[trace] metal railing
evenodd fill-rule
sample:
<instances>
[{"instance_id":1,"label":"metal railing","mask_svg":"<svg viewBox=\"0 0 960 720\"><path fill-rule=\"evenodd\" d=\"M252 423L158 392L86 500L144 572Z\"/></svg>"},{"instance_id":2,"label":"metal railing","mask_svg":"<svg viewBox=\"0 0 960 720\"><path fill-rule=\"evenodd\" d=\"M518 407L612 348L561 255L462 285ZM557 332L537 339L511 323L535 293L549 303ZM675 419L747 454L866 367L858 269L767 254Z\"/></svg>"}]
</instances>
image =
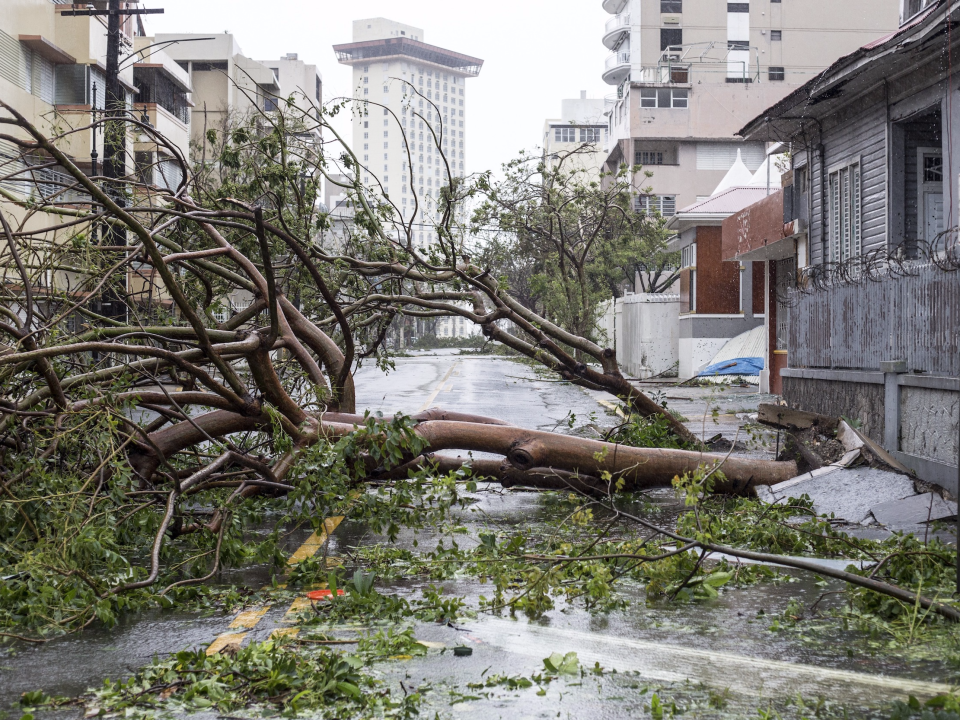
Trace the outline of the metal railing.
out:
<instances>
[{"instance_id":1,"label":"metal railing","mask_svg":"<svg viewBox=\"0 0 960 720\"><path fill-rule=\"evenodd\" d=\"M960 321L960 283L956 272L947 272L933 263L911 265L906 271L858 283L837 285L806 292L792 291L789 298L790 320L788 349L791 367L870 370L879 370L881 361L906 360L908 369L939 375L960 376L960 339L956 330Z\"/></svg>"},{"instance_id":2,"label":"metal railing","mask_svg":"<svg viewBox=\"0 0 960 720\"><path fill-rule=\"evenodd\" d=\"M608 71L619 66L629 65L631 61L631 56L630 52L619 52L611 54L606 60L604 69Z\"/></svg>"},{"instance_id":3,"label":"metal railing","mask_svg":"<svg viewBox=\"0 0 960 720\"><path fill-rule=\"evenodd\" d=\"M605 34L609 34L619 29L629 27L630 23L630 14L626 13L621 13L609 19L605 25Z\"/></svg>"}]
</instances>

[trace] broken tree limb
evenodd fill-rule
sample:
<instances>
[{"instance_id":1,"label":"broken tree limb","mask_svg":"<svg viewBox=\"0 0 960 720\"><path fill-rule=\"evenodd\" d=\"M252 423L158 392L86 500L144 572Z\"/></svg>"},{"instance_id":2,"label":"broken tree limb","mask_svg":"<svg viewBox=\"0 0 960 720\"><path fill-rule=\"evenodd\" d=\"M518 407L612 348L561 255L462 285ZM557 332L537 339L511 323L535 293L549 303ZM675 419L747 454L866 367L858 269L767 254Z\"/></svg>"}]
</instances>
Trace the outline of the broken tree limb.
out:
<instances>
[{"instance_id":1,"label":"broken tree limb","mask_svg":"<svg viewBox=\"0 0 960 720\"><path fill-rule=\"evenodd\" d=\"M497 426L486 426L446 421L429 421L419 425L415 432L427 440L432 451L449 449L496 453L505 456L514 467L524 471L545 467L581 473L597 478L606 471L616 478L622 477L626 482L626 489L669 486L675 476L692 473L702 464L710 467L723 463L724 489L729 492L744 492L755 486L776 484L796 476L796 464L791 461L782 462L733 457L687 451L629 447L610 443L544 432Z\"/></svg>"}]
</instances>

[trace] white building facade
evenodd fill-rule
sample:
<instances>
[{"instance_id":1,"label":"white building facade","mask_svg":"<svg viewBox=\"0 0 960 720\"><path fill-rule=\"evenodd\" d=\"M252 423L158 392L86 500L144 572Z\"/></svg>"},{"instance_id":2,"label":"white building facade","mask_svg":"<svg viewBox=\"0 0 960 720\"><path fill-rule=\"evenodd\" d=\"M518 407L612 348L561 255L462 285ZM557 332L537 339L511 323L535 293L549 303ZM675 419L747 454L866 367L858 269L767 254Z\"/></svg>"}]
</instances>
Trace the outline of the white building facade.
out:
<instances>
[{"instance_id":1,"label":"white building facade","mask_svg":"<svg viewBox=\"0 0 960 720\"><path fill-rule=\"evenodd\" d=\"M561 118L545 120L543 132L543 147L545 156L549 162L559 156L576 153L573 157L575 167L584 170L591 178L599 175L606 157L605 151L608 129L605 113L606 100L586 98L586 91L582 91L579 98L561 100Z\"/></svg>"},{"instance_id":2,"label":"white building facade","mask_svg":"<svg viewBox=\"0 0 960 720\"><path fill-rule=\"evenodd\" d=\"M352 43L334 46L339 62L353 67L354 96L357 101L353 121L353 150L361 161L360 178L366 187L379 187L384 195L399 208L405 223L413 222L414 241L424 246L436 240L435 227L440 189L465 174L467 117L466 79L478 76L483 60L424 43L422 29L381 18L354 21Z\"/></svg>"}]
</instances>

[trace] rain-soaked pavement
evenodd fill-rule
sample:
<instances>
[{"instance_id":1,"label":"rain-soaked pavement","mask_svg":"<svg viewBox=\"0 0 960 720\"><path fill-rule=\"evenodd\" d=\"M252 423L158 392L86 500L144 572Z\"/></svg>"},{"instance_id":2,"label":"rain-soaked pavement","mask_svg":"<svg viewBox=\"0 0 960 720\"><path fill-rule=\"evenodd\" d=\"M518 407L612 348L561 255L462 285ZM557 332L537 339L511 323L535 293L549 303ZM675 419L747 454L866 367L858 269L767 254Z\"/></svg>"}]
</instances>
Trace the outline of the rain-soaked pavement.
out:
<instances>
[{"instance_id":1,"label":"rain-soaked pavement","mask_svg":"<svg viewBox=\"0 0 960 720\"><path fill-rule=\"evenodd\" d=\"M481 614L457 624L415 623L415 636L432 647L425 656L379 664L374 672L405 691L428 688L422 717L538 718L543 717L618 718L645 717L653 688L687 708L706 708L706 718L723 704L728 715L754 717L761 705L790 697L823 698L851 709L853 717L886 700L914 695L925 698L947 690L960 676L943 662L894 659L882 652L871 652L863 637L851 633L827 638L770 629L774 619L794 597L808 607L835 585L807 576L784 574L780 579L722 593L716 600L687 604L645 603L641 586L623 588L632 601L626 610L597 615L561 602L537 621ZM396 359L396 369L387 376L371 366L357 373L358 407L375 411L412 413L433 406L498 417L521 427L569 432L568 413L574 413L577 432L589 434L618 423L605 395L588 393L525 365L505 359L441 351ZM122 678L157 657L186 648L203 648L226 633L238 632L235 615L155 612L125 618L113 629L95 628L42 645L0 651L0 719L5 708L16 718L14 705L22 692L41 688L52 695L73 695L100 684L105 677ZM743 429L744 417L766 399L753 388L666 388L664 398L700 433L748 442L750 455L773 457L776 435ZM481 485L460 519L468 531L456 539L462 548L476 543L479 532L521 524L550 526L562 513L547 495ZM540 687L519 688L485 681L494 675L532 677L542 670L545 656L576 651L583 668L604 667L604 674L586 673ZM326 552L332 557L353 552L357 547L386 541L348 517L332 534ZM289 601L272 606L244 628L244 642L264 640L289 620ZM464 596L474 608L485 587L468 577L442 582L446 594ZM671 491L652 492L646 511L662 519L681 511ZM429 582L404 578L376 583L379 591L414 598ZM432 547L437 535L403 531L394 543L401 548ZM263 568L233 574L231 581L256 589L270 580ZM345 639L378 625L373 621L365 627L329 628ZM286 539L291 552L307 537L305 531ZM452 657L453 646L469 646L473 651L469 657Z\"/></svg>"}]
</instances>

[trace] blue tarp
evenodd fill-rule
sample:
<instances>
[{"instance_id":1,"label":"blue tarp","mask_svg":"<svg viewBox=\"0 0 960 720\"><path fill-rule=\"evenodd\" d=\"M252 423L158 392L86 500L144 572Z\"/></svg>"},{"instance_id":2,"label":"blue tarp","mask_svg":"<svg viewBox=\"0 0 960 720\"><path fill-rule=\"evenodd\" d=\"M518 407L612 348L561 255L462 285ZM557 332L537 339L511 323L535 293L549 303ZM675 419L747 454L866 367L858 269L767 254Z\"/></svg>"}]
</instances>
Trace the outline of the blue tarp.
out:
<instances>
[{"instance_id":1,"label":"blue tarp","mask_svg":"<svg viewBox=\"0 0 960 720\"><path fill-rule=\"evenodd\" d=\"M737 358L721 361L709 366L700 372L698 376L725 376L729 375L750 376L758 376L764 368L764 358L760 357L745 357L743 358Z\"/></svg>"}]
</instances>

